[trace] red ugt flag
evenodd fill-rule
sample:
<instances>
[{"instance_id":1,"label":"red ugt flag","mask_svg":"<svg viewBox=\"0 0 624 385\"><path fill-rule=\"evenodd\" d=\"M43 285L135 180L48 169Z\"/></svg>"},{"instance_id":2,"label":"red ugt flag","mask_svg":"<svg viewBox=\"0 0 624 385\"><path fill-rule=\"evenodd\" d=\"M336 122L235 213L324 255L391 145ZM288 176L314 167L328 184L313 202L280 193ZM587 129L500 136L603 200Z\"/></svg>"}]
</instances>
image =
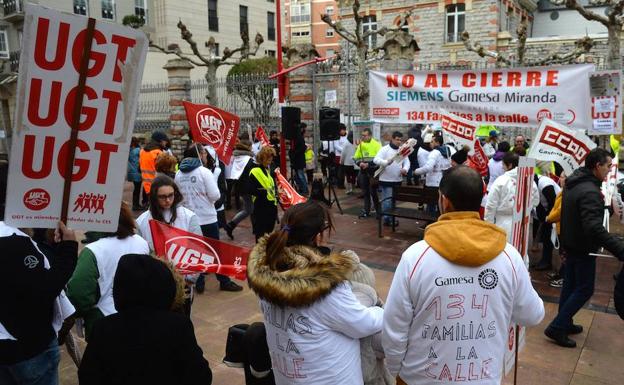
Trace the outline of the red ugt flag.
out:
<instances>
[{"instance_id":1,"label":"red ugt flag","mask_svg":"<svg viewBox=\"0 0 624 385\"><path fill-rule=\"evenodd\" d=\"M159 257L172 263L177 271L182 274L209 273L216 273L229 276L241 280L246 280L247 259L251 250L214 239L208 238L176 228L155 220L149 220L155 252Z\"/></svg>"},{"instance_id":2,"label":"red ugt flag","mask_svg":"<svg viewBox=\"0 0 624 385\"><path fill-rule=\"evenodd\" d=\"M270 142L264 130L261 126L258 126L255 134L256 139L262 143L262 146L269 146L270 144Z\"/></svg>"},{"instance_id":3,"label":"red ugt flag","mask_svg":"<svg viewBox=\"0 0 624 385\"><path fill-rule=\"evenodd\" d=\"M240 117L209 105L200 105L185 101L183 102L192 136L195 142L211 145L216 151L220 159L229 164L236 141L240 125Z\"/></svg>"},{"instance_id":4,"label":"red ugt flag","mask_svg":"<svg viewBox=\"0 0 624 385\"><path fill-rule=\"evenodd\" d=\"M299 194L297 192L280 172L277 168L275 172L277 180L277 187L279 196L279 200L281 205L284 210L288 209L288 208L297 204L306 202L307 199Z\"/></svg>"}]
</instances>

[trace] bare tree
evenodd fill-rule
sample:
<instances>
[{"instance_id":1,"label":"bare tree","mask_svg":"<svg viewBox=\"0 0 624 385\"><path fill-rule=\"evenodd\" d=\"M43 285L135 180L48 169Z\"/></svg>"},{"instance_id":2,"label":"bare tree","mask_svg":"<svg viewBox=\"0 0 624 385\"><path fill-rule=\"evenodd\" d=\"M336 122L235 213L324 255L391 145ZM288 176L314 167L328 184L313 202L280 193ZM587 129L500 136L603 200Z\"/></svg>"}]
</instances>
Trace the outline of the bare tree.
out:
<instances>
[{"instance_id":1,"label":"bare tree","mask_svg":"<svg viewBox=\"0 0 624 385\"><path fill-rule=\"evenodd\" d=\"M179 21L177 25L181 33L181 38L188 43L196 60L193 57L183 53L178 45L171 45L166 48L159 46L150 40L150 46L166 54L172 54L188 61L196 66L206 68L205 78L208 85L208 89L206 97L208 104L217 105L216 82L216 73L218 68L223 65L235 65L243 61L251 56L255 56L264 40L263 36L258 32L255 37L253 49L251 48L248 33L242 30L240 36L243 43L237 48L232 50L227 47L224 49L221 56L217 56L216 51L216 43L214 38L210 37L206 44L208 51L207 55L200 53L198 47L186 25ZM238 59L232 57L239 52Z\"/></svg>"},{"instance_id":2,"label":"bare tree","mask_svg":"<svg viewBox=\"0 0 624 385\"><path fill-rule=\"evenodd\" d=\"M406 19L411 15L411 11L402 14L398 26L390 27L382 27L376 30L370 29L364 33L362 26L364 17L360 14L361 2L357 0L345 1L341 3L352 3L353 17L356 26L351 31L346 29L341 22L332 20L330 15L326 14L321 15L322 20L327 24L334 29L335 32L349 44L355 45L356 51L356 58L355 62L357 70L356 80L357 82L357 96L360 108L360 113L363 120L369 119L369 90L367 72L367 59L369 54L378 52L380 49L370 49L368 42L370 37L376 35L383 36L390 31L398 31L406 25ZM350 61L350 58L345 59Z\"/></svg>"},{"instance_id":3,"label":"bare tree","mask_svg":"<svg viewBox=\"0 0 624 385\"><path fill-rule=\"evenodd\" d=\"M589 0L589 4L597 6L603 5L609 7L605 15L596 13L586 8L576 0L550 0L550 2L556 5L564 5L569 9L574 9L586 19L592 21L596 21L602 24L607 28L608 34L608 48L607 65L609 69L614 69L621 70L622 63L620 49L620 35L624 21L623 11L624 7L624 0Z\"/></svg>"},{"instance_id":4,"label":"bare tree","mask_svg":"<svg viewBox=\"0 0 624 385\"><path fill-rule=\"evenodd\" d=\"M496 60L496 67L505 66L533 66L569 63L584 54L589 52L594 45L594 41L587 36L576 41L574 50L564 53L555 53L539 59L527 61L526 56L527 23L521 23L517 30L518 40L516 53L517 59L515 63L501 52L488 50L479 43L471 40L468 32L464 31L461 36L464 45L467 50L476 53L481 57L490 57Z\"/></svg>"}]
</instances>

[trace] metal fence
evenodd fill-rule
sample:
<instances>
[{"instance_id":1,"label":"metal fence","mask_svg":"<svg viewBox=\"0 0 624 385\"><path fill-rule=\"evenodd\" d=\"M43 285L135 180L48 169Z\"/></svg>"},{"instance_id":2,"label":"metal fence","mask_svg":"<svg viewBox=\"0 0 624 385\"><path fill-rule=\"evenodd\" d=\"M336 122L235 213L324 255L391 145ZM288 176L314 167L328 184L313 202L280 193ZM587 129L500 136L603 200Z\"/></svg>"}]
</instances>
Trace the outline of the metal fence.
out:
<instances>
[{"instance_id":1,"label":"metal fence","mask_svg":"<svg viewBox=\"0 0 624 385\"><path fill-rule=\"evenodd\" d=\"M241 75L228 78L221 78L216 80L217 107L237 115L241 118L241 130L246 130L248 126L254 128L258 125L262 125L267 130L273 129L279 126L280 122L278 111L278 103L273 97L274 90L277 86L277 80L268 79L267 75L260 74L256 75ZM156 129L167 130L170 126L169 117L170 113L168 83L143 84L140 92L135 125L135 133L149 132ZM208 84L204 79L191 81L190 87L191 101L198 104L206 103L206 95L208 91Z\"/></svg>"}]
</instances>

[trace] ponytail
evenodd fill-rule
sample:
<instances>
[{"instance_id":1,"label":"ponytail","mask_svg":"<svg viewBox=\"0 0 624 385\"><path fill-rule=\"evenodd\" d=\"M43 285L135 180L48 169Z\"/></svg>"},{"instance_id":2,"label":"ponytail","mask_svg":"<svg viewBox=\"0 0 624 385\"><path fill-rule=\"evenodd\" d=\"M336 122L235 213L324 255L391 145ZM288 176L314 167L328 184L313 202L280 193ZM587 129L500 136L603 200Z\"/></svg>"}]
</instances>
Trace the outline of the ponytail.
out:
<instances>
[{"instance_id":1,"label":"ponytail","mask_svg":"<svg viewBox=\"0 0 624 385\"><path fill-rule=\"evenodd\" d=\"M332 231L333 227L333 223L330 211L325 205L317 201L310 200L294 206L287 210L282 219L283 225L280 230L275 231L268 237L266 245L266 261L272 271L285 271L292 268L284 252L285 247L296 245L315 246L315 240L316 236L326 230Z\"/></svg>"}]
</instances>

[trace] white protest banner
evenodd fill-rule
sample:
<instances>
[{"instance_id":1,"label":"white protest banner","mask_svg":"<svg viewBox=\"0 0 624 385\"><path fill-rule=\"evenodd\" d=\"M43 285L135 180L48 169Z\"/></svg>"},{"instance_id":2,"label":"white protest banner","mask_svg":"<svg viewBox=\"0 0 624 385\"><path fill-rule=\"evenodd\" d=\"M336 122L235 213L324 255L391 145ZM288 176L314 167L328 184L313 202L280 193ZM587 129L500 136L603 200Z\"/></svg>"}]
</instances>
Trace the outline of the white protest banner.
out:
<instances>
[{"instance_id":1,"label":"white protest banner","mask_svg":"<svg viewBox=\"0 0 624 385\"><path fill-rule=\"evenodd\" d=\"M440 120L439 110L443 108L466 119L482 124L492 124L498 126L530 127L534 128L542 118L548 118L578 129L585 129L591 125L590 109L587 102L590 98L588 78L595 66L584 64L578 65L520 68L455 71L444 71L390 72L370 71L370 115L372 120L383 123L427 123Z\"/></svg>"},{"instance_id":2,"label":"white protest banner","mask_svg":"<svg viewBox=\"0 0 624 385\"><path fill-rule=\"evenodd\" d=\"M68 190L68 226L76 229L102 231L116 231L138 96L149 41L143 32L112 23L103 22L76 15L67 14L27 3L16 98L17 102L7 194L6 221L15 227L55 227L61 216L66 174L71 183ZM82 56L90 44L91 50L82 67L88 70L81 73ZM73 168L69 161L75 152L73 172L67 172L65 167ZM87 81L83 88L78 84L81 78ZM91 32L94 39L86 40ZM72 122L78 123L72 131ZM79 96L82 88L85 97Z\"/></svg>"},{"instance_id":3,"label":"white protest banner","mask_svg":"<svg viewBox=\"0 0 624 385\"><path fill-rule=\"evenodd\" d=\"M590 74L591 116L592 124L588 126L588 131L589 135L597 135L622 134L622 99L621 95L622 83L620 71L610 71L597 71Z\"/></svg>"},{"instance_id":4,"label":"white protest banner","mask_svg":"<svg viewBox=\"0 0 624 385\"><path fill-rule=\"evenodd\" d=\"M474 154L474 145L476 132L478 128L478 125L470 121L460 117L441 108L440 115L440 121L444 134L454 143L460 148L467 145L470 149L469 155Z\"/></svg>"},{"instance_id":5,"label":"white protest banner","mask_svg":"<svg viewBox=\"0 0 624 385\"><path fill-rule=\"evenodd\" d=\"M548 119L543 119L538 129L537 133L528 152L527 156L536 160L549 161L554 161L560 164L567 175L571 175L574 170L583 165L586 157L590 150L597 146L590 138L579 131L576 131Z\"/></svg>"},{"instance_id":6,"label":"white protest banner","mask_svg":"<svg viewBox=\"0 0 624 385\"><path fill-rule=\"evenodd\" d=\"M516 185L516 192L515 201L512 214L512 244L518 251L523 258L528 269L528 244L530 229L529 225L530 221L530 215L532 210L531 201L535 160L527 157L520 157ZM515 363L518 351L525 345L525 336L526 332L525 328L512 323L508 328L508 342L504 360L504 371L507 375Z\"/></svg>"}]
</instances>

